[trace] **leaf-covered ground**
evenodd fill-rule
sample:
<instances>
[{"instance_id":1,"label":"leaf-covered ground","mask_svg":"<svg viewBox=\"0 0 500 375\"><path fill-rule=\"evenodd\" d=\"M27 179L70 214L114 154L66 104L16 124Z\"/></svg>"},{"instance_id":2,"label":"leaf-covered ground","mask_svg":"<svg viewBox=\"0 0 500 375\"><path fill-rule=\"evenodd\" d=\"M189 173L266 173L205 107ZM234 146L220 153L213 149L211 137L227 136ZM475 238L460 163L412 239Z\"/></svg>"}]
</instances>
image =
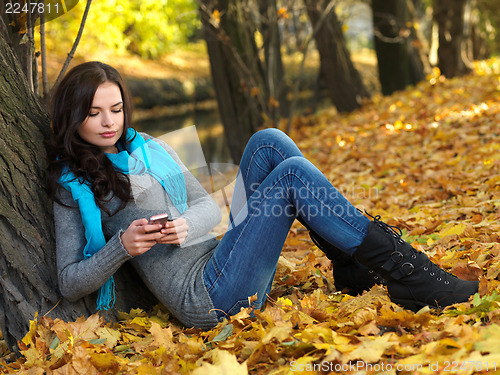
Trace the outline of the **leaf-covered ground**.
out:
<instances>
[{"instance_id":1,"label":"leaf-covered ground","mask_svg":"<svg viewBox=\"0 0 500 375\"><path fill-rule=\"evenodd\" d=\"M279 264L274 287L266 308L251 319L246 310L222 323L210 332L182 328L160 306L152 312L134 311L122 314L122 321L109 325L96 316L69 323L38 316L31 323L31 329L20 344L23 357L16 360L0 340L0 373L55 374L86 374L109 373L138 374L253 374L326 373L445 374L500 373L500 300L498 275L500 271L500 126L500 61L491 60L477 64L475 74L459 79L446 80L435 73L424 84L389 97L375 97L354 113L342 116L329 111L313 116L296 118L291 135L304 152L355 205L404 230L405 238L443 267L464 278L481 280L480 293L468 302L437 311L427 310L414 313L391 303L384 288L378 286L361 296L353 297L334 291L329 260L315 247L299 223L292 228Z\"/></svg>"}]
</instances>

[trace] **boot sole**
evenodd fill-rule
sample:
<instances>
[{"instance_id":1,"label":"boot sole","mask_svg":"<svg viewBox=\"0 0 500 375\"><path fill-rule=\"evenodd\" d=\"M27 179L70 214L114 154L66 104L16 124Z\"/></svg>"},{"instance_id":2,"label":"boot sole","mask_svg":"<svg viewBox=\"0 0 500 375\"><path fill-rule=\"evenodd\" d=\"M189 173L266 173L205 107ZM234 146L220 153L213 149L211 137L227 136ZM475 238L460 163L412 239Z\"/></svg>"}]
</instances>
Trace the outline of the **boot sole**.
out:
<instances>
[{"instance_id":1,"label":"boot sole","mask_svg":"<svg viewBox=\"0 0 500 375\"><path fill-rule=\"evenodd\" d=\"M342 285L334 284L337 291L340 292L347 290L346 294L353 296L357 296L362 294L365 290L366 289L361 290L357 289L355 289L346 285Z\"/></svg>"},{"instance_id":2,"label":"boot sole","mask_svg":"<svg viewBox=\"0 0 500 375\"><path fill-rule=\"evenodd\" d=\"M405 308L414 311L412 312L417 312L424 307L429 307L433 309L440 309L443 308L437 305L431 305L421 302L423 303L417 303L413 300L401 299L392 298L391 296L391 301L395 303L400 305Z\"/></svg>"}]
</instances>

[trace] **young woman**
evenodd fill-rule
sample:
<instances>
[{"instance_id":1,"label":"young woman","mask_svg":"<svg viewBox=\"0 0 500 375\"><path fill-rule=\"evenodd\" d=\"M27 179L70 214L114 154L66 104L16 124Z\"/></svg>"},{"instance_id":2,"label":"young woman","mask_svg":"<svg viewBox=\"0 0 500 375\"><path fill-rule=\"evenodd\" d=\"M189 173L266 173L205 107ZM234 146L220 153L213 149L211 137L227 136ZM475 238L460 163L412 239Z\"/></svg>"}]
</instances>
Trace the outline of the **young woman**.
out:
<instances>
[{"instance_id":1,"label":"young woman","mask_svg":"<svg viewBox=\"0 0 500 375\"><path fill-rule=\"evenodd\" d=\"M333 262L335 283L338 289L347 288L352 293L358 293L375 285L379 276L384 278L392 300L414 311L424 306L441 307L466 300L478 290L478 282L461 280L440 268L401 239L401 232L374 217L367 218L348 202L316 167L305 158L290 138L276 129L261 130L251 138L242 157L232 203L229 228L220 242L208 233L220 220L219 207L189 172L169 145L146 134L139 134L130 127L132 107L129 94L118 72L108 65L98 62L88 62L75 67L65 77L55 92L52 117L53 134L49 147L49 190L53 198L57 244L57 262L60 291L65 298L74 301L97 291L97 309L107 309L113 306L115 296L113 274L126 262L130 262L153 294L186 326L210 329L225 316L234 314L249 304L249 296L258 295L253 307L261 308L271 287L278 259L293 220L298 219L310 230L311 237ZM150 216L168 213L171 220L161 224L148 222Z\"/></svg>"}]
</instances>

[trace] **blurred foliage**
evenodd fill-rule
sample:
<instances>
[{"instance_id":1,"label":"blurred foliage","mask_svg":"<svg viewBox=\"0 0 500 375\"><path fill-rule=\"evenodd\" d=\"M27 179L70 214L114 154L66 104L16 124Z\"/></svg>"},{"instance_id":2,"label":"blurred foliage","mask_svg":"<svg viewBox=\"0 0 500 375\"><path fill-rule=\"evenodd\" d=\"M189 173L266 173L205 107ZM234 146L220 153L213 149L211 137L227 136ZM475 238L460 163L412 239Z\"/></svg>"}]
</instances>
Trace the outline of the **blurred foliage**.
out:
<instances>
[{"instance_id":1,"label":"blurred foliage","mask_svg":"<svg viewBox=\"0 0 500 375\"><path fill-rule=\"evenodd\" d=\"M101 54L105 50L116 55L121 56L131 53L140 57L156 59L164 54L199 38L201 26L197 0L99 0L92 3L81 43L78 48L78 54L85 56L97 52ZM63 56L70 50L79 28L86 1L80 0L77 5L65 15L47 23L47 47L49 52ZM289 16L282 19L283 43L289 48L299 44L311 32L304 9L292 0L278 0L279 6L288 10ZM478 24L482 38L486 41L489 51L496 52L500 51L500 43L496 37L496 31L500 25L500 12L497 12L497 0L474 0L473 5L477 9L479 20ZM366 0L349 1L339 0L336 10L346 30L349 17L358 17L365 11ZM416 7L421 11L432 6L432 0L414 0ZM363 45L371 43L363 34Z\"/></svg>"},{"instance_id":2,"label":"blurred foliage","mask_svg":"<svg viewBox=\"0 0 500 375\"><path fill-rule=\"evenodd\" d=\"M195 38L200 28L197 2L192 0L100 0L92 2L83 35L84 43L80 44L78 48L79 54L92 54L96 52L100 52L104 49L110 50L116 55L135 54L145 58L156 58ZM78 31L85 7L86 1L81 0L78 5L64 16L47 23L46 29L48 50L56 54L65 54L71 47Z\"/></svg>"},{"instance_id":3,"label":"blurred foliage","mask_svg":"<svg viewBox=\"0 0 500 375\"><path fill-rule=\"evenodd\" d=\"M500 12L498 12L498 0L477 0L477 5L479 12L479 26L482 33L484 33L484 37L487 43L491 50L494 54L498 54L500 51L500 41L496 37L497 31L500 27Z\"/></svg>"}]
</instances>

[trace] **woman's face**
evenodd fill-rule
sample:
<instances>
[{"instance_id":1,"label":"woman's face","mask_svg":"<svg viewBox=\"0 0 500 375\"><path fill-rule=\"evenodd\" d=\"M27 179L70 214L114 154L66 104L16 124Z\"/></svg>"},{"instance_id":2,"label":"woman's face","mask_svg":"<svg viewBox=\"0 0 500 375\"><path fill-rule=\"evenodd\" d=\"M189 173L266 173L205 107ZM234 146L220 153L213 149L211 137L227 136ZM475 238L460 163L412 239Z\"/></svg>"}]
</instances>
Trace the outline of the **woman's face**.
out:
<instances>
[{"instance_id":1,"label":"woman's face","mask_svg":"<svg viewBox=\"0 0 500 375\"><path fill-rule=\"evenodd\" d=\"M123 102L120 89L117 84L110 82L105 82L98 87L95 93L89 114L82 124L78 128L78 133L82 139L91 144L100 147L104 152L111 153L117 153L116 143L122 135L124 122Z\"/></svg>"}]
</instances>

